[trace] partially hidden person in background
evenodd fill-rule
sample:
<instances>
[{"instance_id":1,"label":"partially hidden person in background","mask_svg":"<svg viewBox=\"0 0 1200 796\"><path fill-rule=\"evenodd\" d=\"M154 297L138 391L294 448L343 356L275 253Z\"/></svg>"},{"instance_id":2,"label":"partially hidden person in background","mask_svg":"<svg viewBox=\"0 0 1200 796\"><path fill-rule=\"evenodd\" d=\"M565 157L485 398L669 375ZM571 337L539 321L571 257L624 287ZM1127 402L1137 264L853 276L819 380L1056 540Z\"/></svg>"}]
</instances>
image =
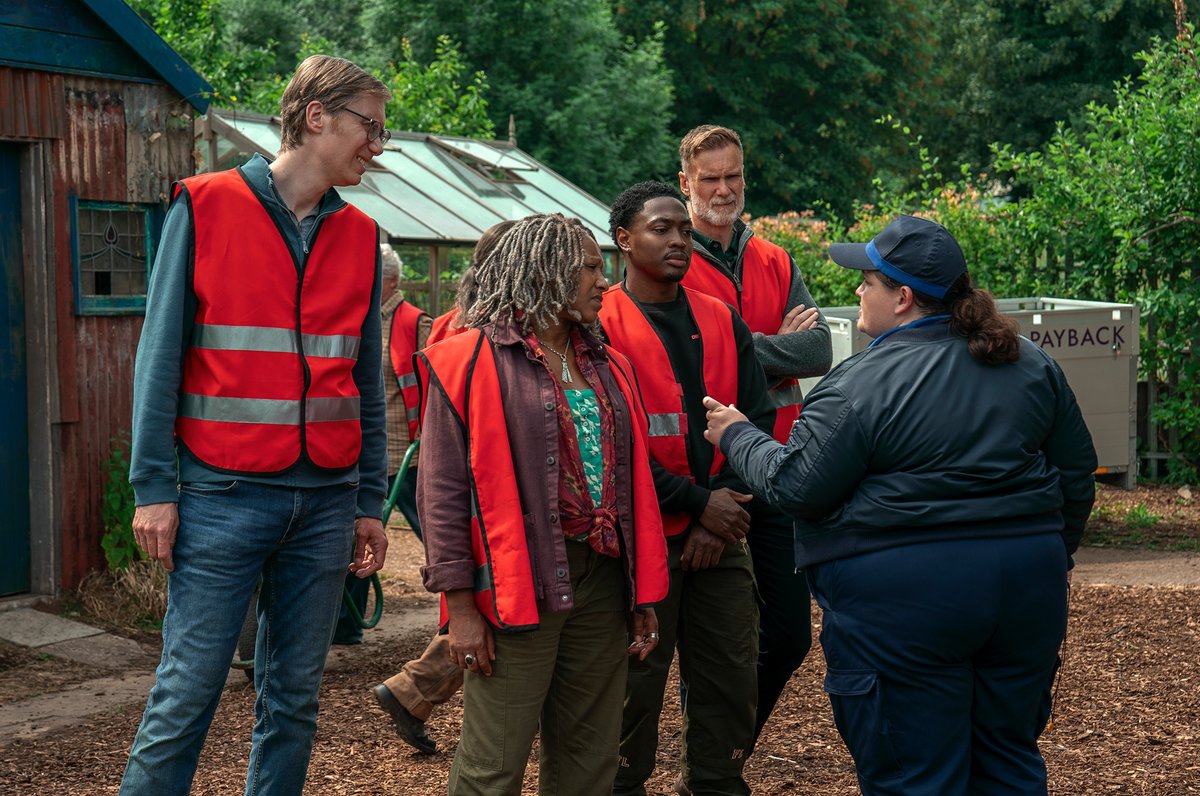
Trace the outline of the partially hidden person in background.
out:
<instances>
[{"instance_id":1,"label":"partially hidden person in background","mask_svg":"<svg viewBox=\"0 0 1200 796\"><path fill-rule=\"evenodd\" d=\"M316 726L319 687L348 569L366 579L384 564L387 542L381 521L386 485L385 407L381 376L380 268L377 224L340 198L333 186L356 185L390 136L383 123L388 87L347 60L315 55L300 64L281 96L282 148L274 162L257 155L238 169L195 176L177 185L154 266L135 370L131 480L137 499L133 528L139 545L170 573L161 662L125 771L120 793L162 796L189 793L204 740L223 689L243 619L261 577L255 662L255 716L245 794L295 794L303 790Z\"/></svg>"},{"instance_id":2,"label":"partially hidden person in background","mask_svg":"<svg viewBox=\"0 0 1200 796\"><path fill-rule=\"evenodd\" d=\"M599 342L593 333L606 285L600 248L580 221L555 214L529 217L515 224L474 272L474 301L461 316L469 329L417 355L429 390L423 402L423 462L418 483L418 504L425 534L427 566L422 569L426 589L443 594L451 656L465 671L462 732L449 779L449 794L519 794L534 737L540 729L539 789L542 794L608 795L615 773L628 654L642 659L658 645L658 625L653 608L667 593L665 542L648 460L646 420L629 360Z\"/></svg>"},{"instance_id":3,"label":"partially hidden person in background","mask_svg":"<svg viewBox=\"0 0 1200 796\"><path fill-rule=\"evenodd\" d=\"M669 598L659 606L660 646L643 661L631 661L622 725L621 748L622 763L612 792L618 796L646 796L645 783L655 769L659 722L671 662L677 649L680 677L689 684L683 707L679 793L750 794L742 772L753 743L757 702L758 610L749 539L760 530L747 509L752 497L721 455L704 437L705 394L738 404L768 434L776 418L762 369L754 356L750 330L729 304L680 286L691 262L691 221L677 190L660 182L642 182L627 189L612 202L609 230L627 265L625 279L606 293L600 317L610 344L630 358L638 372L650 429L650 454L667 542L670 582Z\"/></svg>"},{"instance_id":4,"label":"partially hidden person in background","mask_svg":"<svg viewBox=\"0 0 1200 796\"><path fill-rule=\"evenodd\" d=\"M797 564L806 568L813 594L823 612L821 638L827 665L825 684L839 731L854 758L860 787L865 795L1046 794L1048 774L1036 742L1050 715L1052 688L1066 627L1069 570L1094 500L1095 450L1078 405L1060 367L1036 345L1019 336L1016 321L1001 314L990 294L973 286L961 248L945 227L928 220L900 215L868 244L833 244L828 253L837 264L862 272L858 329L874 340L867 350L842 362L812 390L787 445L781 445L723 403L708 398L708 435L758 497L780 506L796 520Z\"/></svg>"},{"instance_id":5,"label":"partially hidden person in background","mask_svg":"<svg viewBox=\"0 0 1200 796\"><path fill-rule=\"evenodd\" d=\"M680 141L680 188L686 197L692 224L693 256L682 286L715 297L735 308L753 334L754 352L769 381L769 394L777 411L773 436L785 443L804 399L796 379L823 375L831 368L832 348L829 326L820 313L792 257L781 247L755 235L741 217L745 203L746 177L742 142L736 130L714 125L701 125L688 132ZM793 538L790 520L763 500L749 507L755 515L755 532L746 537L753 555L755 577L760 597L760 630L755 738L760 734L784 688L811 648L810 601L804 573L797 571L792 561Z\"/></svg>"},{"instance_id":6,"label":"partially hidden person in background","mask_svg":"<svg viewBox=\"0 0 1200 796\"><path fill-rule=\"evenodd\" d=\"M425 726L436 706L444 703L462 688L463 670L451 659L448 634L436 633L419 658L405 662L400 671L372 689L372 693L382 709L390 716L398 736L420 753L434 755L438 745ZM418 329L417 350L467 330L455 323L460 311L457 305L454 309L438 317L423 337ZM490 227L483 233L472 254L472 268L487 258L505 232L517 222L507 219ZM474 296L474 271L469 269L461 281L458 296L458 303L469 308ZM393 437L389 427L389 461L397 461L394 456L403 454L403 449L391 443ZM412 507L413 515L405 514L414 530L419 530L414 503L406 504ZM405 411L416 411L418 404L407 399L403 402ZM410 468L410 480L415 501L415 468ZM393 365L401 352L393 352ZM417 393L415 382L411 392ZM385 279L387 263L385 258Z\"/></svg>"},{"instance_id":7,"label":"partially hidden person in background","mask_svg":"<svg viewBox=\"0 0 1200 796\"><path fill-rule=\"evenodd\" d=\"M405 299L400 286L402 261L391 245L380 244L383 301L381 306L384 386L387 424L388 488L390 494L411 442L417 438L418 390L412 362L413 353L424 346L432 325L431 316ZM345 591L353 603L357 616L343 598L333 639L333 644L350 645L361 643L363 634L360 621L366 610L371 582L347 573ZM415 503L416 473L420 451L414 451L397 495L395 508L400 510L413 533L420 539L421 531Z\"/></svg>"},{"instance_id":8,"label":"partially hidden person in background","mask_svg":"<svg viewBox=\"0 0 1200 796\"><path fill-rule=\"evenodd\" d=\"M475 284L474 270L485 258L498 241L517 221L505 220L493 225L483 232L472 253L471 265L461 277L456 299L455 306L435 319L426 345L431 345L465 330L465 326L459 321L463 307L468 307L473 303Z\"/></svg>"}]
</instances>

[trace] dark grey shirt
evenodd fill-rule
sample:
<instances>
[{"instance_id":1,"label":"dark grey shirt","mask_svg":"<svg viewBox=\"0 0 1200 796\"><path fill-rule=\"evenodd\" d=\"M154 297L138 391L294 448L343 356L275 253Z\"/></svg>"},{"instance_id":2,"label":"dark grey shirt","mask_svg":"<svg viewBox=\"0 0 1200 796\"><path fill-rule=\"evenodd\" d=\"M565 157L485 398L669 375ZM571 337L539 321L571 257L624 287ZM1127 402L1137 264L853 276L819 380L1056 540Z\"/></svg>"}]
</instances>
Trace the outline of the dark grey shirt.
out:
<instances>
[{"instance_id":1,"label":"dark grey shirt","mask_svg":"<svg viewBox=\"0 0 1200 796\"><path fill-rule=\"evenodd\" d=\"M829 328L824 316L820 315L817 325L809 330L781 335L755 332L753 336L755 354L770 382L775 383L784 378L805 378L825 375L832 364L832 348ZM740 283L742 272L746 266L745 257L747 243L753 236L752 230L739 219L734 226L734 232L729 249L723 249L720 243L693 229L694 250L736 285ZM789 256L792 274L785 313L802 304L807 307L816 306L793 259Z\"/></svg>"}]
</instances>

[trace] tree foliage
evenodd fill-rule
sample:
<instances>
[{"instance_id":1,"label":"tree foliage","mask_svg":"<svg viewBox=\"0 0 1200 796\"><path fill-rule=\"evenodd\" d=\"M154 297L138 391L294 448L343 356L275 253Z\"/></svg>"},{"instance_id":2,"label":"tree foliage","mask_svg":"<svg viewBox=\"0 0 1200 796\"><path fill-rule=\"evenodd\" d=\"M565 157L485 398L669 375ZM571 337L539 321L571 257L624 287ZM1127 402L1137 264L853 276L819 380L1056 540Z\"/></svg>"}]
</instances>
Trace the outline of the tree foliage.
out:
<instances>
[{"instance_id":1,"label":"tree foliage","mask_svg":"<svg viewBox=\"0 0 1200 796\"><path fill-rule=\"evenodd\" d=\"M401 42L400 59L388 65L380 76L394 93L387 107L389 125L395 129L484 138L494 137L494 127L487 113L488 82L485 74L479 70L468 78L468 68L462 54L448 36L439 36L432 61L426 67L415 58L411 44L406 40Z\"/></svg>"},{"instance_id":2,"label":"tree foliage","mask_svg":"<svg viewBox=\"0 0 1200 796\"><path fill-rule=\"evenodd\" d=\"M1140 68L1134 54L1146 48L1153 36L1165 37L1174 34L1172 6L1163 0L930 0L931 16L939 41L937 66L941 89L928 97L911 121L925 133L934 151L945 161L990 167L992 142L1005 142L1020 151L1038 150L1053 134L1058 122L1080 122L1089 102L1110 102L1114 85Z\"/></svg>"},{"instance_id":3,"label":"tree foliage","mask_svg":"<svg viewBox=\"0 0 1200 796\"><path fill-rule=\"evenodd\" d=\"M810 207L822 200L844 210L870 190L872 176L897 154L872 122L885 113L908 114L927 92L934 45L925 2L869 0L851 3L822 0L701 0L645 0L619 3L617 17L623 31L642 36L659 20L669 21L665 42L666 61L675 75L677 97L673 130L677 137L700 123L724 124L738 130L745 144L749 207L757 214Z\"/></svg>"},{"instance_id":4,"label":"tree foliage","mask_svg":"<svg viewBox=\"0 0 1200 796\"><path fill-rule=\"evenodd\" d=\"M489 79L488 108L497 130L504 134L512 116L519 146L605 201L634 181L661 174L674 144L668 133L673 98L671 76L663 64L663 32L653 24L637 36L622 36L615 26L607 0L544 0L535 4L519 0L366 0L363 28L371 49L394 52L408 38L417 56L428 58L441 34L459 42L469 67L486 73Z\"/></svg>"},{"instance_id":5,"label":"tree foliage","mask_svg":"<svg viewBox=\"0 0 1200 796\"><path fill-rule=\"evenodd\" d=\"M340 55L351 54L336 41L318 33L305 32L310 28L353 36L353 30L340 21L331 27L309 26L303 14L293 14L281 0L132 0L133 6L178 53L209 81L214 90L212 100L217 107L233 107L261 113L278 113L278 101L296 64L309 55L321 53ZM489 138L495 133L487 113L487 78L482 72L469 73L461 52L449 37L437 37L428 61L416 60L411 47L403 39L397 43L396 59L379 54L361 61L393 90L393 99L387 106L388 126L394 129ZM312 2L300 2L299 9L317 14L317 7Z\"/></svg>"},{"instance_id":6,"label":"tree foliage","mask_svg":"<svg viewBox=\"0 0 1200 796\"><path fill-rule=\"evenodd\" d=\"M1050 295L1138 304L1144 320L1140 362L1143 376L1160 388L1153 419L1166 431L1159 443L1172 454L1168 472L1173 479L1196 482L1200 468L1200 310L1200 71L1192 29L1186 27L1177 41L1155 41L1147 52L1138 55L1140 76L1120 83L1110 103L1090 103L1078 113L1075 127L1060 124L1043 151L1018 152L1011 146L995 147L996 164L1007 183L988 175L942 174L922 137L894 119L880 121L907 141L921 179L912 190L894 191L877 182L878 202L857 204L848 222L834 214L828 223L794 214L757 220L754 229L790 249L819 301L830 305L851 303L851 284L824 255L829 242L839 240L868 241L899 211L929 217L947 226L961 243L976 282L1002 296ZM1028 187L1024 198L994 194L1015 180Z\"/></svg>"},{"instance_id":7,"label":"tree foliage","mask_svg":"<svg viewBox=\"0 0 1200 796\"><path fill-rule=\"evenodd\" d=\"M214 87L213 100L218 106L254 95L261 90L275 60L271 42L260 44L247 44L233 40L220 0L129 0L131 7L141 15L167 43Z\"/></svg>"},{"instance_id":8,"label":"tree foliage","mask_svg":"<svg viewBox=\"0 0 1200 796\"><path fill-rule=\"evenodd\" d=\"M1023 245L1069 254L1060 264L1065 295L1137 301L1149 323L1150 337L1142 342L1141 365L1146 376L1166 389L1155 408L1156 419L1172 432L1163 442L1173 448L1172 475L1191 480L1200 472L1200 363L1195 356L1200 340L1200 170L1200 71L1193 32L1189 27L1177 41L1158 42L1138 59L1143 68L1140 77L1120 85L1111 104L1089 104L1077 128L1060 127L1042 154L1013 155L1009 149L1000 150L1000 166L1011 169L1032 186L1032 196L1019 204L1014 224L1024 235Z\"/></svg>"}]
</instances>

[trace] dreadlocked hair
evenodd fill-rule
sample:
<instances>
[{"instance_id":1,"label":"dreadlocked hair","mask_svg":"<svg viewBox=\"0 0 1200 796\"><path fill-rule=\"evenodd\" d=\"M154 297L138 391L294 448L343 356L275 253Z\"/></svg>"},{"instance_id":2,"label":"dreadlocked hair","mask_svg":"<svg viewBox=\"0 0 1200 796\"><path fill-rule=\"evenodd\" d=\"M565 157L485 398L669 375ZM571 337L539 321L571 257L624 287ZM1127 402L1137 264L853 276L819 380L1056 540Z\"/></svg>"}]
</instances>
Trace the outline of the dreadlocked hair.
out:
<instances>
[{"instance_id":1,"label":"dreadlocked hair","mask_svg":"<svg viewBox=\"0 0 1200 796\"><path fill-rule=\"evenodd\" d=\"M518 321L523 331L527 332L553 325L563 309L570 307L576 297L579 273L584 265L584 243L594 235L577 219L554 213L527 217L517 222L498 240L490 253L473 267L473 302L463 310L464 325L476 327L510 318ZM569 315L576 321L581 319L576 311L570 310Z\"/></svg>"},{"instance_id":2,"label":"dreadlocked hair","mask_svg":"<svg viewBox=\"0 0 1200 796\"><path fill-rule=\"evenodd\" d=\"M914 301L926 316L944 314L951 315L950 328L952 332L967 337L969 351L973 358L981 363L994 365L1017 362L1020 353L1019 326L1016 320L1001 313L989 291L972 286L969 272L964 272L948 290L945 299L940 300L914 290ZM880 273L880 280L891 289L898 289L902 284Z\"/></svg>"}]
</instances>

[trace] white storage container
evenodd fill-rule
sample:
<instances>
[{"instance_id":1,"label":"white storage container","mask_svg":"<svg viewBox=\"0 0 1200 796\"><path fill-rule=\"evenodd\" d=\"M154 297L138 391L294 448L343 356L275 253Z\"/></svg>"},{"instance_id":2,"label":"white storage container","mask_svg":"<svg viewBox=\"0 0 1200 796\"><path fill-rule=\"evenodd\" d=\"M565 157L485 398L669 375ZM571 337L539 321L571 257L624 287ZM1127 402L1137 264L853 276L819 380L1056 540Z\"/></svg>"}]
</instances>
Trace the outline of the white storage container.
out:
<instances>
[{"instance_id":1,"label":"white storage container","mask_svg":"<svg viewBox=\"0 0 1200 796\"><path fill-rule=\"evenodd\" d=\"M1139 313L1136 305L1040 297L996 299L1001 312L1018 320L1022 334L1039 345L1059 363L1075 393L1097 450L1099 474L1121 474L1121 484L1129 489L1135 485L1137 470L1136 434L1137 398L1136 386L1140 336ZM870 339L857 331L858 306L821 308L831 327L834 365L869 346ZM806 394L819 379L801 381Z\"/></svg>"}]
</instances>

